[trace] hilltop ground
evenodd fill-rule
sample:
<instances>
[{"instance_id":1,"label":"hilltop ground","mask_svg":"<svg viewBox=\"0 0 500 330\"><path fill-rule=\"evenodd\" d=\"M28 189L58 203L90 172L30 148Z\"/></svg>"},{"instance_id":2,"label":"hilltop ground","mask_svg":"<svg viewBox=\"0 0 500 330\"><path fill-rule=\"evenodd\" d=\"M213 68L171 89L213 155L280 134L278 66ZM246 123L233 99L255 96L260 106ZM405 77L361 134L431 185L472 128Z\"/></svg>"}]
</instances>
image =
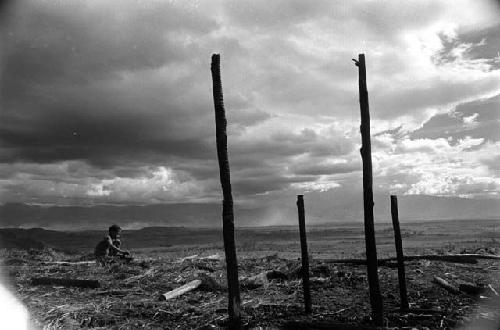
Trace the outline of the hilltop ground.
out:
<instances>
[{"instance_id":1,"label":"hilltop ground","mask_svg":"<svg viewBox=\"0 0 500 330\"><path fill-rule=\"evenodd\" d=\"M217 256L223 256L220 240L197 238L201 244L194 244L184 236L184 245L180 236L161 247L156 241L158 247L134 248L135 261L129 264L116 263L105 267L98 267L94 264L55 264L51 262L89 260L89 249L70 254L47 248L51 242L44 241L45 248L38 250L3 249L1 257L3 274L11 288L26 305L31 314L33 324L50 329L94 328L109 329L217 329L226 323L225 262ZM310 228L309 233L309 248L313 259L311 263L313 314L308 317L303 313L301 283L298 274L300 248L295 230L290 228L265 228L239 231L238 252L241 279L270 270L276 270L288 277L271 279L260 286L245 286L241 291L244 320L247 327L270 327L294 329L306 329L305 324L309 322L308 329L317 329L329 322L339 322L354 329L370 326L366 271L364 266L332 264L327 259L335 258L362 257L364 251L362 228L358 225L344 225L337 228ZM493 290L500 291L500 262L496 260L481 260L476 264L461 264L436 261L420 260L406 263L410 305L414 308L431 309L437 313L399 313L397 269L382 266L379 273L386 314L386 326L443 329L468 325L476 330L479 323L493 326L500 316L498 299ZM402 225L405 253L409 255L424 253L465 253L500 254L500 221L476 221L472 222L433 222ZM37 276L100 280L101 287L96 289L32 285L30 279ZM439 276L456 285L465 282L493 287L481 295L451 294L432 282L434 276ZM158 301L160 295L192 280L208 276L220 284L198 289L168 301ZM394 256L392 230L387 226L382 226L376 231L380 256Z\"/></svg>"}]
</instances>

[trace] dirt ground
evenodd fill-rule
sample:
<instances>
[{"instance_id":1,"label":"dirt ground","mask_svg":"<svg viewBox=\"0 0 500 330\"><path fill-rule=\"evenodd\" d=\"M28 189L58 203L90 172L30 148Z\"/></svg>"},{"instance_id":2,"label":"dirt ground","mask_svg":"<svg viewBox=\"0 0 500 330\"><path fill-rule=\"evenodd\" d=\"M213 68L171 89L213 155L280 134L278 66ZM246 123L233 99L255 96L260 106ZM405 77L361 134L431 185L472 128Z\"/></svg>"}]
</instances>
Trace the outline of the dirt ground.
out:
<instances>
[{"instance_id":1,"label":"dirt ground","mask_svg":"<svg viewBox=\"0 0 500 330\"><path fill-rule=\"evenodd\" d=\"M118 262L101 268L92 263L72 264L53 264L54 260L76 262L90 259L89 255L69 255L49 249L28 251L2 250L2 271L9 280L9 285L30 311L33 325L46 329L67 329L82 328L105 329L222 329L226 323L225 263L221 249L182 247L138 252L134 261L128 264ZM312 284L313 314L305 315L303 311L302 287L297 270L300 264L299 258L284 258L288 251L281 245L273 248L281 253L268 254L269 245L262 251L239 251L240 277L247 277L269 270L279 270L288 278L271 279L261 286L243 288L241 294L244 324L247 328L266 329L330 329L336 321L344 329L369 328L371 323L365 266L334 264L313 256L310 269ZM498 298L491 289L478 296L450 293L433 283L433 276L439 276L456 285L462 282L488 285L500 292L499 260L479 260L477 264L460 264L436 261L421 260L406 263L406 270L410 307L435 311L420 313L398 312L399 301L397 269L388 267L380 267L379 274L385 309L386 328L444 329L463 327L477 330L482 323L495 330L500 314ZM56 286L32 285L30 279L39 276L98 280L102 286L93 289ZM159 296L205 274L214 279L223 288L211 287L198 289L168 301L159 301ZM466 248L460 247L464 253L497 253L500 249L500 242L490 241L466 244ZM457 251L445 251L441 248L433 250L437 254ZM187 259L183 257L197 255Z\"/></svg>"}]
</instances>

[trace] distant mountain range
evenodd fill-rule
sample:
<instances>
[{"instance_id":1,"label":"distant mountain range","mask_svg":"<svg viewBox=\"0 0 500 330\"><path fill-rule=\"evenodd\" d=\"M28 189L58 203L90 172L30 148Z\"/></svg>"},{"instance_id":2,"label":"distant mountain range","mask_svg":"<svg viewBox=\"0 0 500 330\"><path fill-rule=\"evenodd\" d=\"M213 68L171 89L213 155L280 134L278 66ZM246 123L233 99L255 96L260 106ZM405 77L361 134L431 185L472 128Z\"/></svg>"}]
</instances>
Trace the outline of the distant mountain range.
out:
<instances>
[{"instance_id":1,"label":"distant mountain range","mask_svg":"<svg viewBox=\"0 0 500 330\"><path fill-rule=\"evenodd\" d=\"M190 246L223 250L222 228L155 227L148 227L136 230L123 230L121 239L125 249L136 250L140 248L163 248L177 250ZM0 228L0 248L14 248L26 250L33 249L40 249L48 247L67 252L91 252L95 246L106 234L107 230L58 231L39 228L24 229L20 228ZM432 242L442 244L458 239L490 240L499 238L500 220L483 220L477 219L473 221L462 221L450 220L402 223L402 235L408 247L421 244L423 238L426 243ZM261 249L265 250L272 246L283 244L299 249L298 225L293 226L282 226L243 228L237 228L235 232L235 240L239 249L252 251ZM308 225L307 230L309 243L317 247L327 242L331 243L336 242L341 244L357 242L361 245L364 238L363 222L344 222L325 225ZM376 230L377 242L381 247L393 244L393 234L392 223L376 223Z\"/></svg>"},{"instance_id":2,"label":"distant mountain range","mask_svg":"<svg viewBox=\"0 0 500 330\"><path fill-rule=\"evenodd\" d=\"M221 227L221 204L217 203L156 204L139 206L135 205L122 206L108 205L84 206L44 206L15 203L0 204L0 227L21 227L25 228L36 227L69 230L97 229L104 230L112 223L117 223L126 228L139 228L151 226ZM400 196L399 201L399 212L401 222L425 220L474 219L500 219L500 200L490 199L473 199L424 196ZM363 220L363 205L361 196L354 196L350 199L343 198L341 202L328 192L322 193L310 193L305 195L306 207L306 221L311 224L338 222L358 222ZM242 227L273 225L295 225L297 216L294 195L288 198L252 207L235 206L235 225ZM375 222L390 222L390 205L388 196L379 196L375 195Z\"/></svg>"}]
</instances>

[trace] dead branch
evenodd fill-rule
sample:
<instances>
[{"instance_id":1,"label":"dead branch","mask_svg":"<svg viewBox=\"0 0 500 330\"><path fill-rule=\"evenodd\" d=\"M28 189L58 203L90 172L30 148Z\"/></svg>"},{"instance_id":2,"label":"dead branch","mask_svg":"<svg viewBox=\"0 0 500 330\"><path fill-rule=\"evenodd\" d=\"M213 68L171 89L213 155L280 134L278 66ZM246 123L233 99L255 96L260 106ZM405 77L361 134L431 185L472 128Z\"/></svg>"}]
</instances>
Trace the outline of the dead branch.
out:
<instances>
[{"instance_id":1,"label":"dead branch","mask_svg":"<svg viewBox=\"0 0 500 330\"><path fill-rule=\"evenodd\" d=\"M85 280L73 279L61 278L39 277L31 278L31 285L57 285L70 287L71 286L83 288L100 288L100 283L96 280Z\"/></svg>"},{"instance_id":2,"label":"dead branch","mask_svg":"<svg viewBox=\"0 0 500 330\"><path fill-rule=\"evenodd\" d=\"M448 283L448 282L441 278L436 276L435 278L434 276L434 283L438 284L439 285L449 292L453 293L454 294L460 294L460 290L454 286Z\"/></svg>"}]
</instances>

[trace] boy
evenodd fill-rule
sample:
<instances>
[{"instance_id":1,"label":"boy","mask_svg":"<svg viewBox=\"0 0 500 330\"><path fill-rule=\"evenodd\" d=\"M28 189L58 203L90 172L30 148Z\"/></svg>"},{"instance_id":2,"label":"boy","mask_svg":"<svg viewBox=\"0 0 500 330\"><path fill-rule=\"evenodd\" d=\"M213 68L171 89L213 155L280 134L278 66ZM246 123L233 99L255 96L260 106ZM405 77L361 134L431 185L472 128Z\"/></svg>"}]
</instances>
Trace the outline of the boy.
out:
<instances>
[{"instance_id":1,"label":"boy","mask_svg":"<svg viewBox=\"0 0 500 330\"><path fill-rule=\"evenodd\" d=\"M97 263L101 265L105 265L113 256L119 256L130 261L131 257L129 252L121 249L120 248L121 243L119 239L121 230L119 226L114 224L108 228L108 235L103 238L97 245L95 249L94 254L96 258Z\"/></svg>"}]
</instances>

